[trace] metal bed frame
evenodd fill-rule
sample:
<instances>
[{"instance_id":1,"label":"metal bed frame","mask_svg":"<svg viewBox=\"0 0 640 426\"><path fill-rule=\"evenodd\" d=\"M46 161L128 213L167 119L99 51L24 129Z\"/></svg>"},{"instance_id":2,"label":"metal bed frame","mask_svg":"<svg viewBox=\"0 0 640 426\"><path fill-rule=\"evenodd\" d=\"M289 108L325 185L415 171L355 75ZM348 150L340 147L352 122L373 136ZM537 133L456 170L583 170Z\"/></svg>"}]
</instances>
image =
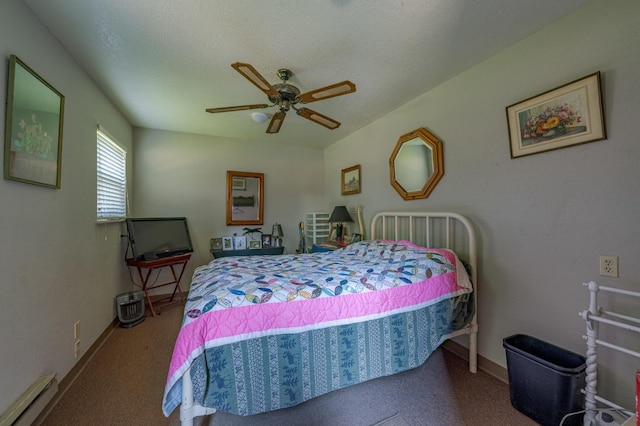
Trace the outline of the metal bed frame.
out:
<instances>
[{"instance_id":1,"label":"metal bed frame","mask_svg":"<svg viewBox=\"0 0 640 426\"><path fill-rule=\"evenodd\" d=\"M452 250L462 259L466 260L471 270L471 280L474 287L474 315L470 324L463 328L443 337L440 343L450 338L463 335L469 335L469 370L473 373L477 372L477 284L478 280L477 245L474 227L468 219L460 214L447 212L382 212L375 215L371 223L371 239L407 240L422 246L434 248L444 248ZM209 415L215 413L215 409L201 406L194 401L190 370L182 376L182 401L180 405L180 416L181 424L185 426L192 426L194 417Z\"/></svg>"},{"instance_id":2,"label":"metal bed frame","mask_svg":"<svg viewBox=\"0 0 640 426\"><path fill-rule=\"evenodd\" d=\"M469 370L473 373L477 373L477 339L478 325L477 321L478 279L477 243L474 226L467 218L457 213L445 212L382 212L375 215L371 223L371 235L378 239L407 240L422 246L433 248L445 248L455 251L458 256L468 262L471 271L470 276L474 289L474 315L471 322L465 327L443 337L442 343L448 339L463 335L469 335Z\"/></svg>"}]
</instances>

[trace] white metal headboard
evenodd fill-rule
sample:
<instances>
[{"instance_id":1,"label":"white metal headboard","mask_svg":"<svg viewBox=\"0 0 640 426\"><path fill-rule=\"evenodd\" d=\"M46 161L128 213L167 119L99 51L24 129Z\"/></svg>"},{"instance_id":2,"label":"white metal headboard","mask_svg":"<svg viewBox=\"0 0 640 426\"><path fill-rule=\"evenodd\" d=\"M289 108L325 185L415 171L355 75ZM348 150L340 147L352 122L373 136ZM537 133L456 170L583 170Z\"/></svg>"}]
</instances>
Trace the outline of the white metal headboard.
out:
<instances>
[{"instance_id":1,"label":"white metal headboard","mask_svg":"<svg viewBox=\"0 0 640 426\"><path fill-rule=\"evenodd\" d=\"M465 217L459 214L450 212L380 212L374 216L371 222L371 231L370 235L372 239L407 240L419 245L432 248L445 248L454 251L460 259L467 261L471 269L471 278L474 288L475 298L474 296L475 313L472 322L465 328L453 333L450 337L465 334L470 334L469 353L469 367L472 372L477 371L477 320L478 278L477 243L475 231L471 222Z\"/></svg>"}]
</instances>

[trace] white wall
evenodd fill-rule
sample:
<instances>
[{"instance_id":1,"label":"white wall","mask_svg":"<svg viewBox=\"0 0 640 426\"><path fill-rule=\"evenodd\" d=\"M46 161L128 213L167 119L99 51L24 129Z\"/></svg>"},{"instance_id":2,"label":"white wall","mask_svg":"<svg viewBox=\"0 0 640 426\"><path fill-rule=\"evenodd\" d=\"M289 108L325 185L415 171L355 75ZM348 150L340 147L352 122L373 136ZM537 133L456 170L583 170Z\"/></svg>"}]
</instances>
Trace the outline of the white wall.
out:
<instances>
[{"instance_id":1,"label":"white wall","mask_svg":"<svg viewBox=\"0 0 640 426\"><path fill-rule=\"evenodd\" d=\"M56 372L61 379L74 366L72 324L80 319L83 352L114 319L113 296L131 288L122 260L121 225L95 225L95 126L99 123L129 149L129 159L137 158L132 212L137 216L184 215L189 217L196 246L193 266L209 261L208 238L242 231L224 225L225 170L265 172L265 230L277 221L283 224L288 251L297 247L297 224L308 210L326 210L337 204L364 205L365 221L380 210L456 210L473 219L481 236L480 305L480 354L505 366L502 338L515 333L531 334L582 353L584 326L576 313L586 307L587 295L580 283L592 279L610 285L640 290L639 230L635 220L639 217L640 151L638 147L640 96L636 78L640 73L640 4L633 0L596 0L584 8L454 78L322 152L298 147L268 147L258 141L248 142L186 134L136 129L133 149L130 126L21 1L0 2L0 46L5 65L0 67L0 82L7 82L7 55L16 54L66 96L61 190L56 190L0 179L0 238L2 278L0 304L0 412L40 375ZM508 105L598 70L602 71L608 140L517 159L510 160L504 108ZM444 141L445 175L428 200L403 202L389 184L388 160L398 136L423 125ZM614 392L611 376L621 381L631 375L639 364L605 353L601 357L608 397L628 406L633 404L630 384ZM340 196L340 169L362 164L362 193L345 197ZM598 278L598 254L619 255L621 279ZM615 308L629 312L639 310L618 299ZM6 100L6 84L0 84L0 100ZM628 338L613 333L614 343ZM4 102L0 102L0 115L4 117ZM0 134L4 134L4 120L0 120Z\"/></svg>"},{"instance_id":2,"label":"white wall","mask_svg":"<svg viewBox=\"0 0 640 426\"><path fill-rule=\"evenodd\" d=\"M381 210L454 210L472 218L480 235L479 352L496 363L506 366L502 339L515 333L530 334L577 352L585 354L585 326L577 313L587 307L588 294L581 284L592 279L611 286L640 290L640 229L637 222L640 217L640 121L637 116L640 109L640 2L629 0L598 0L470 69L328 148L325 153L326 204L364 205L365 222ZM599 70L602 74L608 140L511 160L505 107ZM399 136L418 127L426 127L444 142L445 175L427 200L403 201L389 184L388 159ZM601 371L607 398L633 408L632 376L640 364L632 358L603 350ZM340 195L340 170L354 164L362 165L362 193L345 197ZM613 254L620 258L620 279L599 278L598 255ZM638 335L610 333L612 341L632 343L640 351ZM640 310L617 297L614 306L624 312L638 314Z\"/></svg>"},{"instance_id":3,"label":"white wall","mask_svg":"<svg viewBox=\"0 0 640 426\"><path fill-rule=\"evenodd\" d=\"M184 277L191 277L193 268L212 260L209 250L209 238L243 234L243 226L226 226L226 170L264 173L264 225L260 227L264 233L271 233L272 225L277 222L283 226L284 245L288 253L294 252L298 245L298 223L304 220L304 212L316 211L324 207L323 151L305 147L268 144L263 141L242 141L232 139L136 128L134 132L134 147L135 153L134 176L133 217L183 216L187 217L195 250Z\"/></svg>"},{"instance_id":4,"label":"white wall","mask_svg":"<svg viewBox=\"0 0 640 426\"><path fill-rule=\"evenodd\" d=\"M128 149L131 145L131 127L21 1L1 1L0 10L0 134L5 135L5 106L9 55L15 54L65 96L65 105L61 189L54 189L0 179L0 270L2 274L0 287L0 413L4 410L41 375L56 373L61 380L75 364L73 326L76 321L81 321L81 356L116 316L114 296L131 288L124 276L120 224L96 225L96 124L101 124Z\"/></svg>"}]
</instances>

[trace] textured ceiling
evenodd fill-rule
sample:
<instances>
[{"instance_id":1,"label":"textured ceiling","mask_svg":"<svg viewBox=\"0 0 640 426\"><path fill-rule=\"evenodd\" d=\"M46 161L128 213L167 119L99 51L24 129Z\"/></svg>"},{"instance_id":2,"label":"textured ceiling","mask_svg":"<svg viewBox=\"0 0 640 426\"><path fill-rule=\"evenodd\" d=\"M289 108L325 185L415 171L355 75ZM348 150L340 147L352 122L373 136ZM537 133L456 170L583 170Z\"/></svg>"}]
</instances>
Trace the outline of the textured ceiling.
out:
<instances>
[{"instance_id":1,"label":"textured ceiling","mask_svg":"<svg viewBox=\"0 0 640 426\"><path fill-rule=\"evenodd\" d=\"M134 126L278 143L291 143L317 147L328 146L468 68L585 4L588 0L311 0L54 0L24 0ZM279 82L276 71L287 67L295 73L289 82L304 92L345 80L353 81L357 87L356 93L312 103L309 107L342 123L338 129L330 130L289 112L279 134L265 134L267 123L252 122L250 110L209 115L204 108L263 103L270 104L266 96L229 65L237 61L251 63L272 85ZM261 111L276 113L274 108Z\"/></svg>"}]
</instances>

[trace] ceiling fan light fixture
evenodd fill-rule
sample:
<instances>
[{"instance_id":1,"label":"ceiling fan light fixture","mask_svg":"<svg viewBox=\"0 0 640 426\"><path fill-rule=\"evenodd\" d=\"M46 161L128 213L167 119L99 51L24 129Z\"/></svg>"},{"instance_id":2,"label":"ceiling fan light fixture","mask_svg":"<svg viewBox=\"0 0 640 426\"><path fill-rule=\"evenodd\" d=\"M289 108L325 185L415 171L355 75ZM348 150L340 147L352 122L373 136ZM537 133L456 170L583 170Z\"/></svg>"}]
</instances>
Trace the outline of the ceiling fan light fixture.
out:
<instances>
[{"instance_id":1,"label":"ceiling fan light fixture","mask_svg":"<svg viewBox=\"0 0 640 426\"><path fill-rule=\"evenodd\" d=\"M297 87L287 83L293 74L289 69L281 68L276 72L282 83L271 85L251 64L237 62L230 65L240 74L267 95L271 105L259 104L212 108L205 109L207 112L214 113L264 108L277 106L279 111L273 115L266 113L255 113L251 115L254 121L261 123L271 118L265 133L278 133L282 125L287 113L291 109L295 110L298 115L332 130L338 128L341 123L329 117L306 108L296 108L296 104L313 102L354 92L356 91L356 85L347 80L301 94Z\"/></svg>"},{"instance_id":2,"label":"ceiling fan light fixture","mask_svg":"<svg viewBox=\"0 0 640 426\"><path fill-rule=\"evenodd\" d=\"M271 114L267 113L257 112L252 112L251 116L253 120L254 121L258 123L262 123L266 121L271 118Z\"/></svg>"}]
</instances>

